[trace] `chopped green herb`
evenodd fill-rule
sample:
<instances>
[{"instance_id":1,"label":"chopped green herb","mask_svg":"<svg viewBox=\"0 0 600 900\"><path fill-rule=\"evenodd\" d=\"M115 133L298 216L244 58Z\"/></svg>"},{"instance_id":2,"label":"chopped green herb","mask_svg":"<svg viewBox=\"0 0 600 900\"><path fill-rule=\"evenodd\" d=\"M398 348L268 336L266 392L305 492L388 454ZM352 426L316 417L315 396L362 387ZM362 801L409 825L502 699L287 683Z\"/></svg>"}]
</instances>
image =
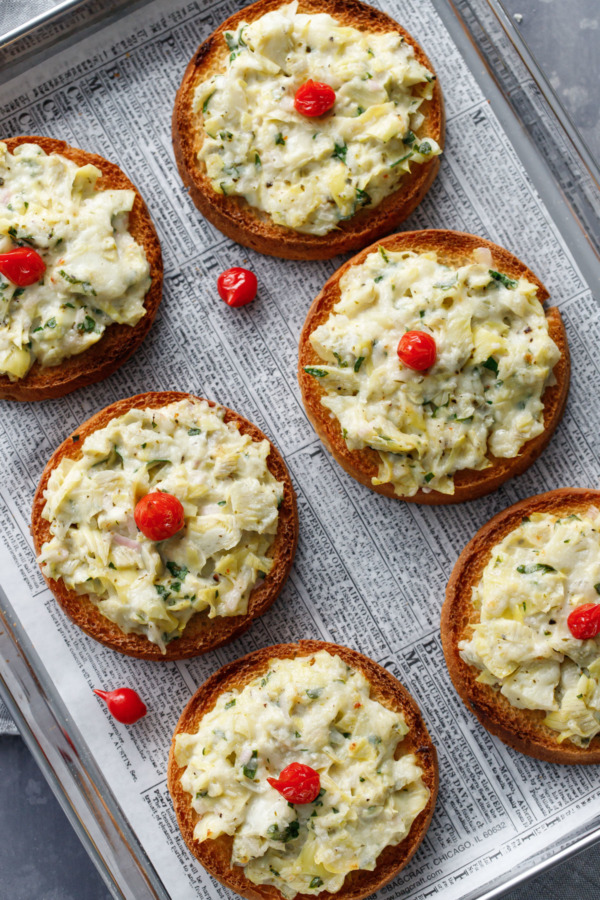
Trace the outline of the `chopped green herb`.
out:
<instances>
[{"instance_id":1,"label":"chopped green herb","mask_svg":"<svg viewBox=\"0 0 600 900\"><path fill-rule=\"evenodd\" d=\"M80 280L61 269L59 273L62 278L70 284L75 285L81 285L82 292L96 296L96 292L90 282Z\"/></svg>"},{"instance_id":2,"label":"chopped green herb","mask_svg":"<svg viewBox=\"0 0 600 900\"><path fill-rule=\"evenodd\" d=\"M362 115L365 111L361 106L358 106L354 117L358 117Z\"/></svg>"},{"instance_id":3,"label":"chopped green herb","mask_svg":"<svg viewBox=\"0 0 600 900\"><path fill-rule=\"evenodd\" d=\"M83 323L79 323L77 327L79 331L87 333L92 333L95 329L96 323L94 319L88 315L86 315Z\"/></svg>"},{"instance_id":4,"label":"chopped green herb","mask_svg":"<svg viewBox=\"0 0 600 900\"><path fill-rule=\"evenodd\" d=\"M233 135L231 132L227 131L223 131L219 133L219 136L222 141L230 141L233 139Z\"/></svg>"},{"instance_id":5,"label":"chopped green herb","mask_svg":"<svg viewBox=\"0 0 600 900\"><path fill-rule=\"evenodd\" d=\"M536 564L522 565L517 566L517 572L524 574L531 574L539 571L540 572L549 573L556 572L555 568L549 565L542 563L534 563Z\"/></svg>"},{"instance_id":6,"label":"chopped green herb","mask_svg":"<svg viewBox=\"0 0 600 900\"><path fill-rule=\"evenodd\" d=\"M496 374L498 373L498 364L496 360L491 356L481 364L482 366Z\"/></svg>"},{"instance_id":7,"label":"chopped green herb","mask_svg":"<svg viewBox=\"0 0 600 900\"><path fill-rule=\"evenodd\" d=\"M389 258L387 253L385 249L380 244L378 248L380 254L385 262L389 264Z\"/></svg>"},{"instance_id":8,"label":"chopped green herb","mask_svg":"<svg viewBox=\"0 0 600 900\"><path fill-rule=\"evenodd\" d=\"M253 750L250 760L243 766L243 772L244 776L250 780L254 780L255 778L258 766L258 757L257 750Z\"/></svg>"},{"instance_id":9,"label":"chopped green herb","mask_svg":"<svg viewBox=\"0 0 600 900\"><path fill-rule=\"evenodd\" d=\"M275 139L275 144L278 145L285 145L285 140L286 140L283 136L281 132L280 132L276 134Z\"/></svg>"},{"instance_id":10,"label":"chopped green herb","mask_svg":"<svg viewBox=\"0 0 600 900\"><path fill-rule=\"evenodd\" d=\"M52 318L48 320L45 324L45 327L50 329L54 329L56 326L56 320L53 316Z\"/></svg>"},{"instance_id":11,"label":"chopped green herb","mask_svg":"<svg viewBox=\"0 0 600 900\"><path fill-rule=\"evenodd\" d=\"M223 501L218 501L217 504L218 506L222 506L226 505L227 500L221 500Z\"/></svg>"},{"instance_id":12,"label":"chopped green herb","mask_svg":"<svg viewBox=\"0 0 600 900\"><path fill-rule=\"evenodd\" d=\"M416 136L410 129L407 134L403 139L403 143L410 146L414 143L416 139Z\"/></svg>"},{"instance_id":13,"label":"chopped green herb","mask_svg":"<svg viewBox=\"0 0 600 900\"><path fill-rule=\"evenodd\" d=\"M117 568L111 560L108 564L108 567L114 570Z\"/></svg>"},{"instance_id":14,"label":"chopped green herb","mask_svg":"<svg viewBox=\"0 0 600 900\"><path fill-rule=\"evenodd\" d=\"M342 734L344 738L349 739L351 736L351 732L343 732Z\"/></svg>"},{"instance_id":15,"label":"chopped green herb","mask_svg":"<svg viewBox=\"0 0 600 900\"><path fill-rule=\"evenodd\" d=\"M374 278L374 283L378 283L382 281L384 276L383 275L379 275Z\"/></svg>"},{"instance_id":16,"label":"chopped green herb","mask_svg":"<svg viewBox=\"0 0 600 900\"><path fill-rule=\"evenodd\" d=\"M181 566L176 563L172 561L166 561L166 567L174 578L184 580L189 571L186 566Z\"/></svg>"},{"instance_id":17,"label":"chopped green herb","mask_svg":"<svg viewBox=\"0 0 600 900\"><path fill-rule=\"evenodd\" d=\"M360 775L359 780L362 784L363 783L365 782L365 778L361 776Z\"/></svg>"},{"instance_id":18,"label":"chopped green herb","mask_svg":"<svg viewBox=\"0 0 600 900\"><path fill-rule=\"evenodd\" d=\"M189 429L188 430L188 435L191 436L195 436L202 433L202 429L201 429L197 427L193 427Z\"/></svg>"},{"instance_id":19,"label":"chopped green herb","mask_svg":"<svg viewBox=\"0 0 600 900\"><path fill-rule=\"evenodd\" d=\"M322 693L323 688L312 688L306 690L307 696L311 699L315 699L319 698Z\"/></svg>"},{"instance_id":20,"label":"chopped green herb","mask_svg":"<svg viewBox=\"0 0 600 900\"><path fill-rule=\"evenodd\" d=\"M314 367L304 367L304 371L308 374L318 378L322 378L327 376L328 372L325 370L320 368Z\"/></svg>"},{"instance_id":21,"label":"chopped green herb","mask_svg":"<svg viewBox=\"0 0 600 900\"><path fill-rule=\"evenodd\" d=\"M434 473L430 473L427 473L424 477L425 482L428 483L434 478Z\"/></svg>"},{"instance_id":22,"label":"chopped green herb","mask_svg":"<svg viewBox=\"0 0 600 900\"><path fill-rule=\"evenodd\" d=\"M209 102L215 92L213 91L205 100L202 109L203 116L207 113L208 107Z\"/></svg>"},{"instance_id":23,"label":"chopped green herb","mask_svg":"<svg viewBox=\"0 0 600 900\"><path fill-rule=\"evenodd\" d=\"M230 51L238 50L238 44L235 39L234 35L225 31L224 38Z\"/></svg>"},{"instance_id":24,"label":"chopped green herb","mask_svg":"<svg viewBox=\"0 0 600 900\"><path fill-rule=\"evenodd\" d=\"M276 870L274 868L271 864L269 867L269 868L272 874L276 877L280 877L280 873Z\"/></svg>"},{"instance_id":25,"label":"chopped green herb","mask_svg":"<svg viewBox=\"0 0 600 900\"><path fill-rule=\"evenodd\" d=\"M427 141L425 141L420 144L418 148L418 152L423 155L429 155L432 151L432 145Z\"/></svg>"},{"instance_id":26,"label":"chopped green herb","mask_svg":"<svg viewBox=\"0 0 600 900\"><path fill-rule=\"evenodd\" d=\"M16 288L13 294L13 300L17 300L18 299L23 295L25 290L24 287L19 287L17 288ZM53 327L55 326L50 326Z\"/></svg>"},{"instance_id":27,"label":"chopped green herb","mask_svg":"<svg viewBox=\"0 0 600 900\"><path fill-rule=\"evenodd\" d=\"M334 150L332 156L338 158L344 163L346 163L346 157L348 149L346 144L341 144L334 143Z\"/></svg>"},{"instance_id":28,"label":"chopped green herb","mask_svg":"<svg viewBox=\"0 0 600 900\"><path fill-rule=\"evenodd\" d=\"M196 798L197 799L206 797L208 793L208 790L201 790L203 791L198 791L195 796Z\"/></svg>"},{"instance_id":29,"label":"chopped green herb","mask_svg":"<svg viewBox=\"0 0 600 900\"><path fill-rule=\"evenodd\" d=\"M337 360L340 367L344 368L348 367L348 362L343 360L339 353L333 350L333 354Z\"/></svg>"},{"instance_id":30,"label":"chopped green herb","mask_svg":"<svg viewBox=\"0 0 600 900\"><path fill-rule=\"evenodd\" d=\"M287 826L284 830L280 832L278 824L273 824L267 828L267 835L271 837L274 840L285 843L298 837L300 824L297 819L287 825Z\"/></svg>"},{"instance_id":31,"label":"chopped green herb","mask_svg":"<svg viewBox=\"0 0 600 900\"><path fill-rule=\"evenodd\" d=\"M415 154L412 150L400 158L390 165L390 168L393 168L397 166L401 163L412 157Z\"/></svg>"},{"instance_id":32,"label":"chopped green herb","mask_svg":"<svg viewBox=\"0 0 600 900\"><path fill-rule=\"evenodd\" d=\"M356 197L357 201L364 205L367 205L371 203L371 199L368 193L358 187L356 190Z\"/></svg>"},{"instance_id":33,"label":"chopped green herb","mask_svg":"<svg viewBox=\"0 0 600 900\"><path fill-rule=\"evenodd\" d=\"M254 163L257 168L261 167L262 163L259 155L258 152L255 152Z\"/></svg>"},{"instance_id":34,"label":"chopped green herb","mask_svg":"<svg viewBox=\"0 0 600 900\"><path fill-rule=\"evenodd\" d=\"M513 289L517 287L518 281L511 279L506 275L493 270L489 270L489 274L491 278L498 282L502 284L509 289Z\"/></svg>"},{"instance_id":35,"label":"chopped green herb","mask_svg":"<svg viewBox=\"0 0 600 900\"><path fill-rule=\"evenodd\" d=\"M309 888L312 889L319 887L323 885L323 881L320 877L316 876L314 877L313 877L309 885Z\"/></svg>"},{"instance_id":36,"label":"chopped green herb","mask_svg":"<svg viewBox=\"0 0 600 900\"><path fill-rule=\"evenodd\" d=\"M233 698L233 699L226 703L224 708L227 709L229 709L235 706L236 704L236 698Z\"/></svg>"},{"instance_id":37,"label":"chopped green herb","mask_svg":"<svg viewBox=\"0 0 600 900\"><path fill-rule=\"evenodd\" d=\"M596 593L600 595L600 583L594 585L594 590L595 588Z\"/></svg>"},{"instance_id":38,"label":"chopped green herb","mask_svg":"<svg viewBox=\"0 0 600 900\"><path fill-rule=\"evenodd\" d=\"M354 365L354 373L358 373L363 363L365 358L361 356L362 357L358 357Z\"/></svg>"}]
</instances>

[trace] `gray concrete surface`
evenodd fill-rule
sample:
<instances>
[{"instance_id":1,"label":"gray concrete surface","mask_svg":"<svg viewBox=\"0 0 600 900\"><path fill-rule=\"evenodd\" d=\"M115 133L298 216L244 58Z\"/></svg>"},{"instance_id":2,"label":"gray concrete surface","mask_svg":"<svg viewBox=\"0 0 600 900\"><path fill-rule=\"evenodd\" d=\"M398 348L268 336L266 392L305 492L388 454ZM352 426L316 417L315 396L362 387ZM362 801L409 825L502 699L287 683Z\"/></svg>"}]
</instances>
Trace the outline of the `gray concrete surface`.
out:
<instances>
[{"instance_id":1,"label":"gray concrete surface","mask_svg":"<svg viewBox=\"0 0 600 900\"><path fill-rule=\"evenodd\" d=\"M19 737L0 736L0 900L109 900L109 895L30 755ZM519 28L595 157L600 160L600 110L598 87L600 80L600 0L503 0L509 13L523 16ZM600 900L600 849L591 849L507 895L507 900Z\"/></svg>"}]
</instances>

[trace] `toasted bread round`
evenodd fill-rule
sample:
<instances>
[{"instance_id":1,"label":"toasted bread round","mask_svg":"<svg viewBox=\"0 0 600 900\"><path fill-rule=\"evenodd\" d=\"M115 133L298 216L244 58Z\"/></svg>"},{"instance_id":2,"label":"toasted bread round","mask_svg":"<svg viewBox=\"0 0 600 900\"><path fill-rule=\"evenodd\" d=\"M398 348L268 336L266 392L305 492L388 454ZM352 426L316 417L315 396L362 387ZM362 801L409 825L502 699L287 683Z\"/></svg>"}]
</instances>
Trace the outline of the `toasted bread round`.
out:
<instances>
[{"instance_id":1,"label":"toasted bread round","mask_svg":"<svg viewBox=\"0 0 600 900\"><path fill-rule=\"evenodd\" d=\"M439 169L439 156L415 167L403 177L400 187L371 210L364 208L334 230L322 236L302 233L274 223L269 215L251 206L242 197L224 196L215 192L197 156L203 141L203 134L192 111L193 95L198 84L223 69L229 52L223 36L226 31L235 31L241 21L251 22L284 4L288 0L260 0L228 18L198 49L188 65L176 97L172 122L174 152L180 175L194 203L206 218L221 231L235 241L267 255L292 259L327 259L339 254L357 250L391 231L412 212L425 196ZM383 12L356 0L299 0L298 13L328 13L342 24L369 33L399 32L414 49L416 59L434 73L433 66L419 45L396 21ZM432 99L424 101L420 108L425 120L417 130L417 137L431 136L443 149L445 120L442 92L436 79Z\"/></svg>"},{"instance_id":2,"label":"toasted bread round","mask_svg":"<svg viewBox=\"0 0 600 900\"><path fill-rule=\"evenodd\" d=\"M81 166L91 163L103 172L97 189L134 190L136 195L132 210L129 215L129 231L138 244L143 247L150 267L151 284L144 298L145 315L133 326L115 323L107 327L101 339L82 353L65 359L57 366L42 366L36 361L24 378L12 382L7 375L0 374L0 398L8 400L33 401L60 397L79 388L106 378L128 359L142 342L152 324L162 297L163 265L159 239L145 203L136 187L117 165L96 154L72 147L63 141L41 136L20 136L3 140L11 153L22 143L35 143L48 154L58 154Z\"/></svg>"},{"instance_id":3,"label":"toasted bread round","mask_svg":"<svg viewBox=\"0 0 600 900\"><path fill-rule=\"evenodd\" d=\"M200 686L183 711L175 730L168 761L168 785L182 834L191 852L214 878L250 900L277 900L284 897L275 886L255 884L246 877L242 867L230 865L233 836L222 835L214 840L198 841L194 838L194 829L199 817L190 804L190 795L183 790L180 781L184 768L177 765L174 752L175 737L180 733L195 733L202 717L214 707L219 695L235 688L240 689L267 670L271 659L291 659L316 653L323 650L338 656L348 665L362 672L371 686L370 697L390 709L402 713L410 730L398 746L398 752L414 754L423 773L423 780L430 792L428 803L415 819L408 835L398 845L386 847L378 858L374 871L358 870L347 875L341 889L334 893L323 891L318 896L324 900L360 900L374 892L391 880L408 863L423 839L432 818L438 789L438 769L437 754L417 704L409 693L385 668L356 651L339 645L316 640L305 640L298 643L276 645L258 650L221 668ZM295 900L308 900L315 895L298 893Z\"/></svg>"},{"instance_id":4,"label":"toasted bread round","mask_svg":"<svg viewBox=\"0 0 600 900\"><path fill-rule=\"evenodd\" d=\"M267 554L275 561L269 573L251 592L246 615L209 618L207 611L197 612L188 622L180 639L169 642L164 655L158 646L139 634L126 634L113 622L102 614L89 598L67 588L62 580L46 579L48 585L66 614L91 637L121 653L149 660L172 660L192 657L206 652L233 640L249 628L253 620L265 613L280 593L291 568L298 539L298 521L295 494L287 467L275 446L270 442L270 452L267 458L267 466L272 475L284 485L284 497L279 513L277 533ZM33 501L31 528L36 554L40 553L43 544L51 539L50 522L42 516L45 503L44 493L51 473L65 457L75 459L81 457L81 445L90 434L105 427L109 421L134 408L159 408L180 400L198 399L187 393L170 391L145 393L119 401L98 412L84 423L58 447L45 467ZM224 422L234 422L242 434L248 435L255 441L268 440L259 428L232 410L225 408Z\"/></svg>"},{"instance_id":5,"label":"toasted bread round","mask_svg":"<svg viewBox=\"0 0 600 900\"><path fill-rule=\"evenodd\" d=\"M556 384L547 387L543 395L544 413L544 431L525 444L515 458L496 458L488 454L491 465L483 470L458 470L454 476L455 493L451 495L433 490L426 492L420 488L414 496L398 497L391 483L372 485L372 478L377 475L380 457L377 451L370 448L350 450L343 438L339 422L320 401L325 392L317 380L304 371L305 366L318 366L322 361L310 344L310 334L327 320L341 296L340 279L350 267L363 263L367 256L381 246L392 251L436 252L439 262L457 266L470 262L475 248L489 248L495 268L515 279L524 276L538 287L538 299L543 303L550 295L536 275L512 253L483 238L464 233L444 230L423 230L392 235L365 249L340 267L327 282L310 307L300 336L298 378L307 415L324 445L346 472L362 484L381 494L410 502L432 505L453 504L477 498L495 490L508 479L524 472L539 456L547 445L562 416L568 395L570 372L570 360L566 334L559 310L554 307L546 309L549 334L559 348L561 356L554 369Z\"/></svg>"},{"instance_id":6,"label":"toasted bread round","mask_svg":"<svg viewBox=\"0 0 600 900\"><path fill-rule=\"evenodd\" d=\"M529 756L551 762L567 764L600 764L600 736L594 737L586 748L577 746L568 740L558 743L558 733L543 724L546 713L541 710L517 709L499 691L476 681L479 670L465 662L459 654L458 643L471 634L471 625L479 620L479 614L472 605L472 589L480 580L493 548L510 532L521 524L523 518L534 513L568 514L585 512L591 505L600 506L600 491L566 487L531 497L517 503L495 516L482 527L464 549L456 563L449 581L441 617L441 635L446 661L454 686L467 707L476 716L486 729L510 746Z\"/></svg>"}]
</instances>

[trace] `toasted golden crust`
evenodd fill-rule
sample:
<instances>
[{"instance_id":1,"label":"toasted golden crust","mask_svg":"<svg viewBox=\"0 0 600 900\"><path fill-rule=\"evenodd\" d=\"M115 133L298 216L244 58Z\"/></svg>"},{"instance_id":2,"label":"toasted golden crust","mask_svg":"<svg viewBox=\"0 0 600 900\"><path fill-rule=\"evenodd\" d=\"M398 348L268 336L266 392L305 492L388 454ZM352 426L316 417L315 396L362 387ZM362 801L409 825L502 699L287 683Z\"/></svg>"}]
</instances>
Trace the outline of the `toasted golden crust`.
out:
<instances>
[{"instance_id":1,"label":"toasted golden crust","mask_svg":"<svg viewBox=\"0 0 600 900\"><path fill-rule=\"evenodd\" d=\"M231 641L249 628L253 620L265 613L279 594L292 566L298 538L298 522L295 492L286 466L276 447L269 441L271 448L267 460L268 469L275 478L284 484L283 502L279 511L278 528L268 554L274 561L271 571L251 592L246 615L209 618L206 611L196 613L189 621L181 638L168 643L165 654L143 635L125 633L114 623L103 615L87 596L68 589L62 580L46 579L48 585L61 606L70 618L90 636L117 651L135 657L154 660L175 660L199 655ZM86 437L133 408L158 408L185 399L198 399L189 394L171 391L141 394L115 403L98 412L84 423L58 447L45 467L33 501L31 528L36 554L40 553L43 544L51 539L50 523L42 517L45 502L44 495L50 475L64 457L76 459L81 456L81 446ZM259 428L232 410L225 408L224 422L234 422L242 434L247 434L255 441L268 440Z\"/></svg>"},{"instance_id":2,"label":"toasted golden crust","mask_svg":"<svg viewBox=\"0 0 600 900\"><path fill-rule=\"evenodd\" d=\"M134 327L123 324L113 324L108 327L100 340L83 353L67 358L59 366L43 367L36 361L24 378L11 382L7 375L0 374L0 399L30 401L57 398L79 388L108 377L137 349L150 329L162 297L163 265L159 239L147 208L138 190L117 165L96 154L72 147L63 141L37 136L21 136L3 139L10 153L22 143L35 143L48 154L55 153L73 161L79 166L93 164L103 172L98 189L133 189L136 194L133 208L129 215L129 232L144 249L150 267L151 285L144 299L145 314Z\"/></svg>"},{"instance_id":3,"label":"toasted golden crust","mask_svg":"<svg viewBox=\"0 0 600 900\"><path fill-rule=\"evenodd\" d=\"M343 439L339 422L320 402L325 392L319 381L304 371L305 366L317 365L322 361L310 344L310 336L317 327L325 322L340 299L340 279L350 267L360 264L379 246L395 251L436 251L440 262L450 265L463 265L471 261L473 251L480 246L491 250L494 267L513 278L524 276L538 287L538 299L543 303L549 296L548 291L534 273L513 254L483 238L464 233L442 230L423 230L392 235L365 249L340 267L327 282L309 309L300 337L298 377L306 412L321 441L345 471L362 484L379 493L402 500L430 505L453 504L477 498L495 490L505 481L524 472L540 455L548 443L562 416L568 395L570 372L570 360L566 334L560 313L556 307L546 309L549 333L562 354L554 369L557 384L546 388L543 396L544 410L544 431L524 445L516 458L501 459L488 455L492 465L483 470L461 470L454 475L455 493L450 495L433 490L425 492L421 489L412 497L398 497L391 483L372 485L372 478L378 474L380 458L378 452L370 448L350 450Z\"/></svg>"},{"instance_id":4,"label":"toasted golden crust","mask_svg":"<svg viewBox=\"0 0 600 900\"><path fill-rule=\"evenodd\" d=\"M188 65L176 98L172 122L174 152L180 175L194 203L209 221L230 238L263 254L292 259L326 259L342 253L357 250L391 231L412 212L425 196L439 169L439 156L422 165L415 165L411 173L404 176L400 187L371 210L363 209L333 231L323 236L301 233L274 223L268 214L250 206L243 198L216 194L197 157L204 138L194 121L192 106L194 93L198 84L223 68L229 52L223 36L225 31L235 31L241 21L252 22L289 0L259 0L227 19L198 49ZM357 0L299 0L299 13L328 13L342 24L371 33L399 32L414 49L416 59L434 73L433 66L416 41L390 16ZM432 100L423 102L420 108L425 120L417 132L418 137L431 136L443 149L445 118L441 89L436 79Z\"/></svg>"},{"instance_id":5,"label":"toasted golden crust","mask_svg":"<svg viewBox=\"0 0 600 900\"><path fill-rule=\"evenodd\" d=\"M410 731L398 745L397 754L414 753L423 772L423 781L430 790L430 796L426 807L415 819L407 837L396 846L388 846L381 852L374 871L358 870L347 875L341 890L335 893L324 891L318 894L320 900L360 900L377 890L393 878L408 863L424 837L432 817L438 789L438 773L437 754L417 705L405 688L385 669L366 656L343 646L314 640L271 646L254 652L225 666L212 675L196 692L183 711L175 730L168 761L168 784L181 832L191 852L216 879L250 900L279 900L284 896L274 886L254 884L246 878L243 868L230 864L233 837L223 835L216 839L199 842L192 836L198 817L190 804L190 795L183 790L179 781L185 769L177 764L174 753L174 738L180 733L195 733L202 717L214 707L219 695L235 688L240 689L267 670L270 660L307 656L323 650L340 657L345 663L362 672L371 685L370 697L388 708L403 713ZM298 894L296 900L308 900L314 895Z\"/></svg>"},{"instance_id":6,"label":"toasted golden crust","mask_svg":"<svg viewBox=\"0 0 600 900\"><path fill-rule=\"evenodd\" d=\"M579 747L569 741L558 742L558 733L543 724L546 713L540 710L519 709L511 705L508 699L488 685L476 682L479 670L463 661L459 654L458 643L472 634L472 625L480 619L472 604L472 589L480 580L493 548L510 532L520 525L523 517L536 513L552 513L557 514L584 513L592 504L600 508L600 491L566 487L528 498L515 504L494 517L483 526L464 549L456 563L449 581L441 617L441 634L445 657L454 686L466 705L476 716L486 729L510 746L529 756L552 762L567 764L600 764L600 736L594 737L587 748Z\"/></svg>"}]
</instances>

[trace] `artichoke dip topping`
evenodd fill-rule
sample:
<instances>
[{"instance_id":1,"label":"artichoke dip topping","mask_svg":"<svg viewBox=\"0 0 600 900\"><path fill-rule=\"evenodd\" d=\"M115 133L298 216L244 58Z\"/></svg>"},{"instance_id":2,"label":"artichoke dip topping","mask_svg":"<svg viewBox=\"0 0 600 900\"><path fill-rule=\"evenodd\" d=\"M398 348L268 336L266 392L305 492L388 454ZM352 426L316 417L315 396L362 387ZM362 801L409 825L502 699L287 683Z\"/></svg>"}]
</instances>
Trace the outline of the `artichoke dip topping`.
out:
<instances>
[{"instance_id":1,"label":"artichoke dip topping","mask_svg":"<svg viewBox=\"0 0 600 900\"><path fill-rule=\"evenodd\" d=\"M542 723L558 733L558 743L568 739L578 746L586 746L600 730L600 636L577 640L572 634L570 624L582 608L600 602L600 512L591 506L585 513L567 515L533 514L495 546L480 581L473 589L472 601L480 620L473 626L470 638L459 643L462 659L482 671L477 680L500 691L514 707L547 712Z\"/></svg>"},{"instance_id":2,"label":"artichoke dip topping","mask_svg":"<svg viewBox=\"0 0 600 900\"><path fill-rule=\"evenodd\" d=\"M257 443L224 420L224 410L200 400L184 400L156 409L133 409L83 440L80 459L63 459L50 476L43 515L51 524L52 539L43 545L39 561L47 578L61 579L69 589L88 596L104 616L116 623L123 632L141 634L161 647L181 635L192 614L206 609L211 617L245 615L251 589L268 573L273 563L267 554L275 536L284 487L270 474L266 461L271 447L266 439ZM140 498L155 490L177 496L185 512L185 526L174 537L158 542L147 539L134 522L134 510Z\"/></svg>"},{"instance_id":3,"label":"artichoke dip topping","mask_svg":"<svg viewBox=\"0 0 600 900\"><path fill-rule=\"evenodd\" d=\"M430 796L414 754L394 758L397 745L409 731L402 714L388 709L369 697L369 684L364 676L324 650L311 656L271 661L267 672L240 689L221 694L214 708L203 716L196 734L178 734L175 744L176 762L185 769L180 783L191 796L191 805L199 817L193 836L200 842L224 834L233 836L231 864L244 867L245 875L256 884L273 884L288 899L299 893L338 892L349 872L359 869L374 870L380 851L405 839L416 816L424 809ZM298 761L319 773L321 789L313 803L291 804L266 780Z\"/></svg>"},{"instance_id":4,"label":"artichoke dip topping","mask_svg":"<svg viewBox=\"0 0 600 900\"><path fill-rule=\"evenodd\" d=\"M328 14L298 14L295 2L269 12L250 24L242 23L236 32L223 35L229 52L225 69L197 86L194 99L194 112L202 122L203 140L198 156L216 193L243 196L251 206L268 213L274 222L301 232L324 235L365 207L371 208L397 189L412 163L421 164L442 152L432 137L415 137L425 120L418 107L432 96L434 76L415 59L414 52L399 33L368 34L340 24ZM328 115L313 118L300 114L294 105L295 93L308 82L324 83L335 92L335 105Z\"/></svg>"},{"instance_id":5,"label":"artichoke dip topping","mask_svg":"<svg viewBox=\"0 0 600 900\"><path fill-rule=\"evenodd\" d=\"M83 352L101 338L107 326L113 323L136 324L145 313L143 299L151 282L145 251L128 232L128 218L136 196L133 190L96 189L103 173L93 165L78 166L70 160L57 154L47 155L37 144L22 144L11 154L4 143L0 143L0 257L4 261L0 278L0 374L8 375L12 381L23 378L36 360L41 366L56 366L65 359ZM17 248L27 248L40 265L40 278L34 282L11 275L15 267L9 264Z\"/></svg>"},{"instance_id":6,"label":"artichoke dip topping","mask_svg":"<svg viewBox=\"0 0 600 900\"><path fill-rule=\"evenodd\" d=\"M487 454L504 458L516 457L523 444L543 431L543 392L554 380L552 370L561 354L549 334L543 307L536 298L536 286L521 278L517 281L493 269L490 251L481 247L474 252L475 262L455 268L440 263L435 253L394 252L381 247L361 264L353 266L340 279L341 298L326 321L311 334L311 345L323 362L304 370L317 379L325 392L320 402L337 418L349 450L371 447L379 453L380 465L372 484L391 483L399 496L413 496L419 488L454 494L453 474L460 469L480 470L490 465ZM408 332L422 332L433 337L436 351L435 362L427 371L416 371L403 363L398 354L399 341Z\"/></svg>"}]
</instances>

